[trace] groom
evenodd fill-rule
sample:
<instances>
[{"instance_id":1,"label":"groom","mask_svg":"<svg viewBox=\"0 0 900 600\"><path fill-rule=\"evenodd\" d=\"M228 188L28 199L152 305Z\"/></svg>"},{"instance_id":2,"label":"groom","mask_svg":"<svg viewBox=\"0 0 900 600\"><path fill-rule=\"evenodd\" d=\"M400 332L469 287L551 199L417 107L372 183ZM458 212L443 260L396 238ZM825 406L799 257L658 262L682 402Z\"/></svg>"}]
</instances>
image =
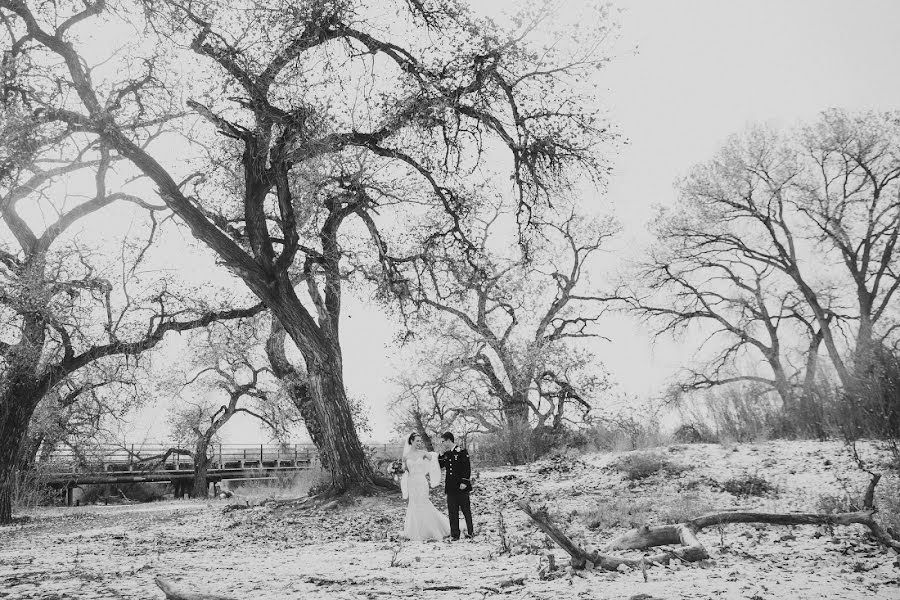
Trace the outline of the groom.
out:
<instances>
[{"instance_id":1,"label":"groom","mask_svg":"<svg viewBox=\"0 0 900 600\"><path fill-rule=\"evenodd\" d=\"M444 451L439 457L439 465L446 470L445 487L452 539L458 540L460 536L459 511L461 510L465 518L467 529L467 537L472 538L474 535L469 493L472 488L470 481L471 471L470 461L466 449L461 449L456 445L454 436L451 432L447 432L442 435L442 446Z\"/></svg>"}]
</instances>

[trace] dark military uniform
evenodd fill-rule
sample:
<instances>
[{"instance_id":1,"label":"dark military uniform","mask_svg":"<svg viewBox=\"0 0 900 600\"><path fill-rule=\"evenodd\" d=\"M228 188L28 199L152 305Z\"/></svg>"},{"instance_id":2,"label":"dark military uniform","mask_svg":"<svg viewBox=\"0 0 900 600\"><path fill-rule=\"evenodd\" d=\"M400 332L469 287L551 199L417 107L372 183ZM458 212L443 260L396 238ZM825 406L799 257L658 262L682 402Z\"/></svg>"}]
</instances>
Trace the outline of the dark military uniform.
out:
<instances>
[{"instance_id":1,"label":"dark military uniform","mask_svg":"<svg viewBox=\"0 0 900 600\"><path fill-rule=\"evenodd\" d=\"M470 480L471 474L470 460L467 451L456 446L452 450L445 452L439 456L439 465L446 470L445 486L452 539L459 539L460 535L459 512L462 511L466 522L467 532L470 537L474 535L469 493L472 488Z\"/></svg>"}]
</instances>

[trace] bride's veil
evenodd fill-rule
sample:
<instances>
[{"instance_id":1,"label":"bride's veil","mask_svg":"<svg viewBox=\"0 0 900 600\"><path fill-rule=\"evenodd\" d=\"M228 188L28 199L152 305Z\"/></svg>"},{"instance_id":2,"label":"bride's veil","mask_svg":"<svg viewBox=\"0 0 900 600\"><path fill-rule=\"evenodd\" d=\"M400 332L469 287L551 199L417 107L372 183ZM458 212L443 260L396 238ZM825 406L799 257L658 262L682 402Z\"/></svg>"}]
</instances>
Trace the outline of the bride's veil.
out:
<instances>
[{"instance_id":1,"label":"bride's veil","mask_svg":"<svg viewBox=\"0 0 900 600\"><path fill-rule=\"evenodd\" d=\"M408 471L404 471L400 479L400 484L402 496L403 499L408 499ZM411 451L412 449L412 445L409 440L409 436L408 435L404 443L401 458L402 459L406 459Z\"/></svg>"}]
</instances>

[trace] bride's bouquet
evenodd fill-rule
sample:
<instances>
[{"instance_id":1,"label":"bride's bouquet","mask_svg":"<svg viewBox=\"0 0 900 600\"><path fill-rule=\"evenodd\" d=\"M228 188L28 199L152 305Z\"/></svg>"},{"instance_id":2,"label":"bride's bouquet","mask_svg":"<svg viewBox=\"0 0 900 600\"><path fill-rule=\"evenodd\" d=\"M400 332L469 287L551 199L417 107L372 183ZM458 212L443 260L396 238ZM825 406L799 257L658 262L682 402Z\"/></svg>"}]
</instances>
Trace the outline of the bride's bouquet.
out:
<instances>
[{"instance_id":1,"label":"bride's bouquet","mask_svg":"<svg viewBox=\"0 0 900 600\"><path fill-rule=\"evenodd\" d=\"M395 481L399 481L402 476L404 472L402 461L393 461L390 465L388 472L392 477Z\"/></svg>"}]
</instances>

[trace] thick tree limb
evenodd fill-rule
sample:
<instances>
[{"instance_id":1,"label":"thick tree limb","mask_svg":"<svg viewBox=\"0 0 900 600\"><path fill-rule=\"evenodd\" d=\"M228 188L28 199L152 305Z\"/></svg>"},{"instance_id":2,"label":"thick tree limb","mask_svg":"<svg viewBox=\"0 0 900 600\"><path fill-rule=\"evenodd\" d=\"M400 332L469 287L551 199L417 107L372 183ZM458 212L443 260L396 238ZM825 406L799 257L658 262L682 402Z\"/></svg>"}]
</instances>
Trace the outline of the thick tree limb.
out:
<instances>
[{"instance_id":1,"label":"thick tree limb","mask_svg":"<svg viewBox=\"0 0 900 600\"><path fill-rule=\"evenodd\" d=\"M646 549L661 546L674 545L676 549L637 559L633 559L595 551L590 553L576 544L552 522L545 509L533 509L525 500L517 504L534 522L543 531L572 557L572 567L582 569L589 563L605 570L615 570L623 564L632 568L638 568L647 563L668 564L673 558L688 562L695 562L708 558L710 554L695 535L708 526L735 523L760 523L780 525L846 525L859 524L867 526L878 542L887 547L900 551L900 542L892 538L874 519L874 510L834 514L804 513L764 513L737 511L710 513L682 523L652 527L646 526L628 531L614 540L607 546L606 550Z\"/></svg>"}]
</instances>

